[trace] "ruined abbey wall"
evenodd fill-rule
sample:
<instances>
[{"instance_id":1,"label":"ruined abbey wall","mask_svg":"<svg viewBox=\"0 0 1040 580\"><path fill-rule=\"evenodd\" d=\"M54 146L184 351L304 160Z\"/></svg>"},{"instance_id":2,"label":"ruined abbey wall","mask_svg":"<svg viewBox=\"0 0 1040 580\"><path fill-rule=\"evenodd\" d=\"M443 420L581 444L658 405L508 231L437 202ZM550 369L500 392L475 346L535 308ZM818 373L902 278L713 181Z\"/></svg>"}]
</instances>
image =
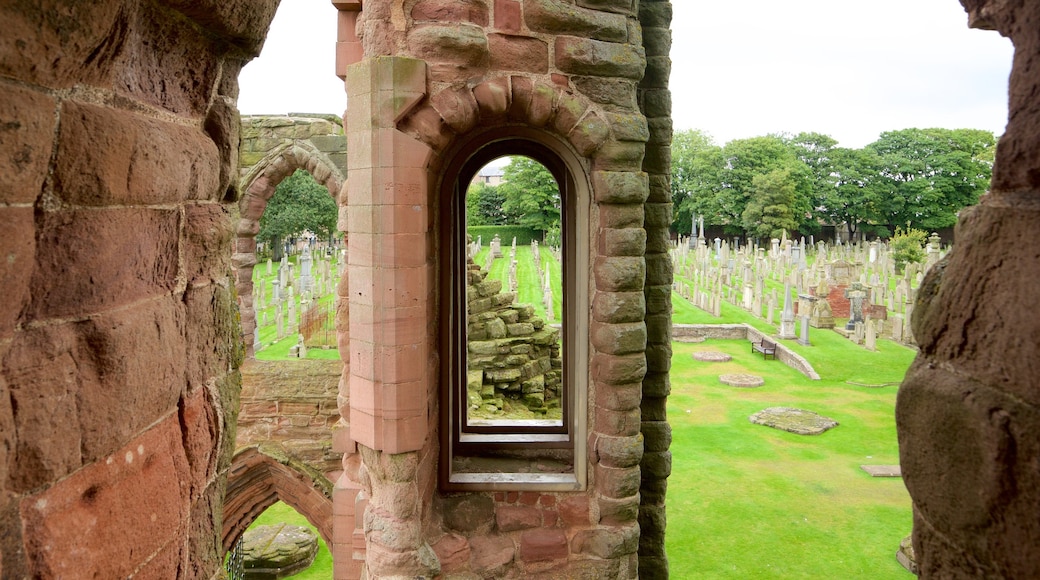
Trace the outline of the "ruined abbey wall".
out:
<instances>
[{"instance_id":1,"label":"ruined abbey wall","mask_svg":"<svg viewBox=\"0 0 1040 580\"><path fill-rule=\"evenodd\" d=\"M670 462L664 404L668 389L671 264L666 255L671 206L669 185L670 95L667 89L670 4L664 1L602 0L396 1L333 2L340 10L339 68L347 87L348 178L339 202L346 208L340 225L350 237L348 282L340 286L351 317L344 341L350 362L341 385L344 418L349 424L343 475L335 495L338 556L361 557L354 547L363 536L368 577L419 576L453 573L487 576L665 577L663 498ZM449 299L439 281L448 265L439 253L453 215L445 184L471 144L487 142L490 134L507 141L520 135L568 151L579 187L588 187L588 230L578 259L589 264L591 279L582 270L577 283L587 286L590 311L580 313L575 326L590 353L587 399L576 401L587 420L577 427L579 470L588 482L577 491L508 489L446 493L438 483L438 468L444 469L445 383L441 368L449 354L440 338ZM337 561L337 578L359 578L361 563ZM354 529L353 545L345 533Z\"/></svg>"},{"instance_id":2,"label":"ruined abbey wall","mask_svg":"<svg viewBox=\"0 0 1040 580\"><path fill-rule=\"evenodd\" d=\"M1040 356L1040 318L1024 314L1040 297L1040 259L1035 232L1040 231L1040 19L1039 3L1018 1L963 0L973 27L995 30L1015 41L1015 57L1010 83L1009 124L997 147L991 190L976 207L962 211L956 230L957 245L943 262L929 270L918 296L912 323L921 350L899 390L896 413L903 476L914 503L914 543L922 578L1027 578L1040 576L1040 555L1036 540L1040 535L1040 390L1037 379Z\"/></svg>"},{"instance_id":3,"label":"ruined abbey wall","mask_svg":"<svg viewBox=\"0 0 1040 580\"><path fill-rule=\"evenodd\" d=\"M231 261L234 239L232 215L238 196L239 119L236 108L238 72L260 49L277 1L244 2L109 0L70 3L46 1L0 4L0 180L0 285L5 295L0 316L0 577L213 577L221 567L220 522L225 475L234 445L242 349Z\"/></svg>"},{"instance_id":4,"label":"ruined abbey wall","mask_svg":"<svg viewBox=\"0 0 1040 580\"><path fill-rule=\"evenodd\" d=\"M669 463L663 402L667 392L667 265L660 236L667 221L668 1L614 0L333 1L340 10L339 67L353 98L346 131L361 144L351 150L350 181L340 192L344 229L353 233L349 279L342 282L341 347L352 363L340 382L339 406L350 425L335 437L346 474L333 489L332 533L338 578L369 577L434 575L435 571L515 576L663 577L663 491ZM0 253L0 450L0 577L217 577L224 543L266 496L249 490L227 535L220 520L232 455L242 352L232 261L238 161L237 73L260 50L275 1L110 0L61 2L0 4ZM479 126L528 125L567 144L589 174L591 205L587 489L569 492L501 491L440 493L436 475L439 418L437 324L438 171L456 143ZM924 578L1033 577L1040 575L1038 474L1040 403L1036 382L1040 321L1021 313L1037 301L1040 258L1033 235L1040 205L1040 5L1022 0L963 0L975 27L995 29L1016 42L1008 129L998 147L992 191L978 207L962 214L957 248L931 272L914 313L921 354L901 388L897 408L903 474L914 503L914 540ZM312 487L263 454L239 455L242 481L320 507Z\"/></svg>"}]
</instances>

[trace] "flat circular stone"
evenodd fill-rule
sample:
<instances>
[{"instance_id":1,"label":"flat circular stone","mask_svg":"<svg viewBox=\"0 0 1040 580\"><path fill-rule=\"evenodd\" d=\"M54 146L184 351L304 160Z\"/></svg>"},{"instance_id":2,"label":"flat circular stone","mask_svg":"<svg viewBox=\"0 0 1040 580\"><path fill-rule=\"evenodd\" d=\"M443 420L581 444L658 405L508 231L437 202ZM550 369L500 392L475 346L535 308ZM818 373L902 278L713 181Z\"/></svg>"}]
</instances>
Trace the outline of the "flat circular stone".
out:
<instances>
[{"instance_id":1,"label":"flat circular stone","mask_svg":"<svg viewBox=\"0 0 1040 580\"><path fill-rule=\"evenodd\" d=\"M243 571L245 579L277 579L296 574L307 568L312 564L318 549L316 533L307 528L283 523L269 526L257 526L246 531L243 536Z\"/></svg>"},{"instance_id":2,"label":"flat circular stone","mask_svg":"<svg viewBox=\"0 0 1040 580\"><path fill-rule=\"evenodd\" d=\"M716 351L704 351L700 352L693 353L693 358L698 361L711 362L726 362L732 360L731 355Z\"/></svg>"},{"instance_id":3,"label":"flat circular stone","mask_svg":"<svg viewBox=\"0 0 1040 580\"><path fill-rule=\"evenodd\" d=\"M762 386L764 384L764 380L762 377L749 374L739 373L737 374L728 374L720 375L720 381L724 384L735 387L746 388L750 388Z\"/></svg>"},{"instance_id":4,"label":"flat circular stone","mask_svg":"<svg viewBox=\"0 0 1040 580\"><path fill-rule=\"evenodd\" d=\"M838 422L813 412L801 409L786 407L771 407L753 414L749 418L750 422L802 435L817 435L838 426Z\"/></svg>"}]
</instances>

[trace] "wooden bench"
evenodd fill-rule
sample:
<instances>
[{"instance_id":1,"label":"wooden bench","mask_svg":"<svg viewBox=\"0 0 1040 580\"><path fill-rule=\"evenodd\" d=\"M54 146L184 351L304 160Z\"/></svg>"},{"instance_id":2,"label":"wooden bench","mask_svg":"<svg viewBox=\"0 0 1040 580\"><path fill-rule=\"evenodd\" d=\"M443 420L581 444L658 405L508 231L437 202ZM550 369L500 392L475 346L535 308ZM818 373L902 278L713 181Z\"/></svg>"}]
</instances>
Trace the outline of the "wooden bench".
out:
<instances>
[{"instance_id":1,"label":"wooden bench","mask_svg":"<svg viewBox=\"0 0 1040 580\"><path fill-rule=\"evenodd\" d=\"M763 354L764 359L768 359L770 358L776 359L776 344L763 338L760 342L752 342L752 352L759 352Z\"/></svg>"}]
</instances>

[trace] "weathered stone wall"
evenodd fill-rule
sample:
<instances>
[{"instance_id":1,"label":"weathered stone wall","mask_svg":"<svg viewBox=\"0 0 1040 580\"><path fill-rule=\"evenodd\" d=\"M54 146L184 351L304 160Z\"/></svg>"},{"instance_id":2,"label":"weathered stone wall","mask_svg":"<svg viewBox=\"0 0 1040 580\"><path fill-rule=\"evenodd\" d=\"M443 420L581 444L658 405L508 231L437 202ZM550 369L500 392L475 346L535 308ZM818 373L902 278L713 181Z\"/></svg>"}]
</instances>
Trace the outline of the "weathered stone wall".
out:
<instances>
[{"instance_id":1,"label":"weathered stone wall","mask_svg":"<svg viewBox=\"0 0 1040 580\"><path fill-rule=\"evenodd\" d=\"M341 469L341 454L332 451L333 430L339 420L338 383L344 365L338 360L300 360L272 361L247 360L242 367L242 383L236 449L258 444L279 446L285 455L303 462L329 477Z\"/></svg>"},{"instance_id":2,"label":"weathered stone wall","mask_svg":"<svg viewBox=\"0 0 1040 580\"><path fill-rule=\"evenodd\" d=\"M75 2L0 3L0 194L0 285L4 292L0 325L0 577L214 577L221 567L220 517L225 478L234 442L241 352L231 259L234 235L232 216L237 197L239 120L235 106L238 70L258 53L277 2L104 0Z\"/></svg>"},{"instance_id":3,"label":"weathered stone wall","mask_svg":"<svg viewBox=\"0 0 1040 580\"><path fill-rule=\"evenodd\" d=\"M241 142L239 159L240 175L244 177L250 174L251 170L281 148L296 146L306 148L319 153L327 160L327 164L336 169L341 177L346 175L347 165L347 148L342 119L335 115L327 114L290 113L282 116L266 115L242 116Z\"/></svg>"},{"instance_id":4,"label":"weathered stone wall","mask_svg":"<svg viewBox=\"0 0 1040 580\"><path fill-rule=\"evenodd\" d=\"M668 575L663 548L665 478L671 468L663 403L668 392L670 263L668 259L670 100L667 89L670 3L627 0L496 0L395 2L340 2L340 65L348 90L349 179L340 200L347 208L341 224L350 234L349 280L341 298L350 302L350 371L341 384L350 438L345 463L351 461L355 445L362 464L355 478L348 467L337 489L337 530L364 532L368 577L435 575L440 572L511 576L650 578ZM586 270L577 279L589 285L590 312L580 314L591 359L589 394L581 413L589 418L577 435L589 483L583 491L444 494L437 486L439 381L440 330L448 298L437 291L438 253L446 220L438 188L459 147L498 129L504 138L520 129L558 141L577 158L578 179L588 183L590 211ZM478 529L464 530L449 522L456 501L481 507ZM645 526L645 571L640 569L640 517ZM358 577L356 568L336 571L339 578ZM346 551L346 536L337 531L337 548Z\"/></svg>"},{"instance_id":5,"label":"weathered stone wall","mask_svg":"<svg viewBox=\"0 0 1040 580\"><path fill-rule=\"evenodd\" d=\"M928 272L919 292L911 323L921 351L900 388L896 410L902 472L914 506L914 548L923 578L1040 578L1040 467L1040 386L1040 318L1030 312L1040 298L1040 257L1035 236L1040 226L1040 2L964 0L972 26L995 29L1015 42L1015 57L1010 83L1009 124L997 147L991 190L978 206L961 212L953 252Z\"/></svg>"}]
</instances>

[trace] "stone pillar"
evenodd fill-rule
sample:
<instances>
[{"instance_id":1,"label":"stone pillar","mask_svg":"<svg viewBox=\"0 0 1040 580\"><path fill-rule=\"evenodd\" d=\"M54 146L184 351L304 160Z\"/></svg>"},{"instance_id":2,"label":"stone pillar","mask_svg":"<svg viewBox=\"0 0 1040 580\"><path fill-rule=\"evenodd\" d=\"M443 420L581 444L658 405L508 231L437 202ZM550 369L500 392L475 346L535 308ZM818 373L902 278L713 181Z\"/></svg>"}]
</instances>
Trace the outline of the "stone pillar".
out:
<instances>
[{"instance_id":1,"label":"stone pillar","mask_svg":"<svg viewBox=\"0 0 1040 580\"><path fill-rule=\"evenodd\" d=\"M423 539L418 484L414 477L419 453L429 435L427 402L429 398L426 292L429 248L427 238L428 185L425 166L431 150L425 145L396 130L394 120L426 95L426 64L421 61L397 56L363 60L347 68L349 162L350 172L346 187L347 223L360 225L351 228L348 260L350 325L349 334L349 366L350 437L358 443L371 484L368 512L374 520L366 523L368 565L370 577L395 577L395 562L408 561L412 572L425 569L432 576L431 550ZM410 475L398 472L401 465L409 465Z\"/></svg>"},{"instance_id":2,"label":"stone pillar","mask_svg":"<svg viewBox=\"0 0 1040 580\"><path fill-rule=\"evenodd\" d=\"M913 332L921 350L899 390L896 411L902 473L914 505L913 542L922 578L1040 578L1040 552L1035 541L1040 535L1040 473L1036 462L1040 452L1040 398L1036 370L1040 354L1040 317L1029 314L1040 299L1040 254L1035 237L1025 234L1040 231L1040 113L1036 96L1040 91L1040 3L963 0L973 27L995 29L1014 40L1016 52L1010 82L1009 123L997 149L991 189L978 206L961 211L956 231L957 242L938 267L930 269L920 288L913 313Z\"/></svg>"},{"instance_id":3,"label":"stone pillar","mask_svg":"<svg viewBox=\"0 0 1040 580\"><path fill-rule=\"evenodd\" d=\"M645 0L639 4L639 15L647 61L647 70L638 90L641 111L646 117L651 132L642 167L649 176L650 189L645 212L647 278L645 283L647 334L647 372L644 379L641 408L641 429L644 439L644 454L640 466L640 484L638 572L640 578L668 578L668 563L664 548L665 524L665 494L671 467L671 432L665 413L666 398L670 392L669 376L671 353L671 286L673 279L672 263L668 259L669 226L672 219L671 188L671 93L668 89L671 5L668 1ZM697 235L703 237L703 221Z\"/></svg>"}]
</instances>

